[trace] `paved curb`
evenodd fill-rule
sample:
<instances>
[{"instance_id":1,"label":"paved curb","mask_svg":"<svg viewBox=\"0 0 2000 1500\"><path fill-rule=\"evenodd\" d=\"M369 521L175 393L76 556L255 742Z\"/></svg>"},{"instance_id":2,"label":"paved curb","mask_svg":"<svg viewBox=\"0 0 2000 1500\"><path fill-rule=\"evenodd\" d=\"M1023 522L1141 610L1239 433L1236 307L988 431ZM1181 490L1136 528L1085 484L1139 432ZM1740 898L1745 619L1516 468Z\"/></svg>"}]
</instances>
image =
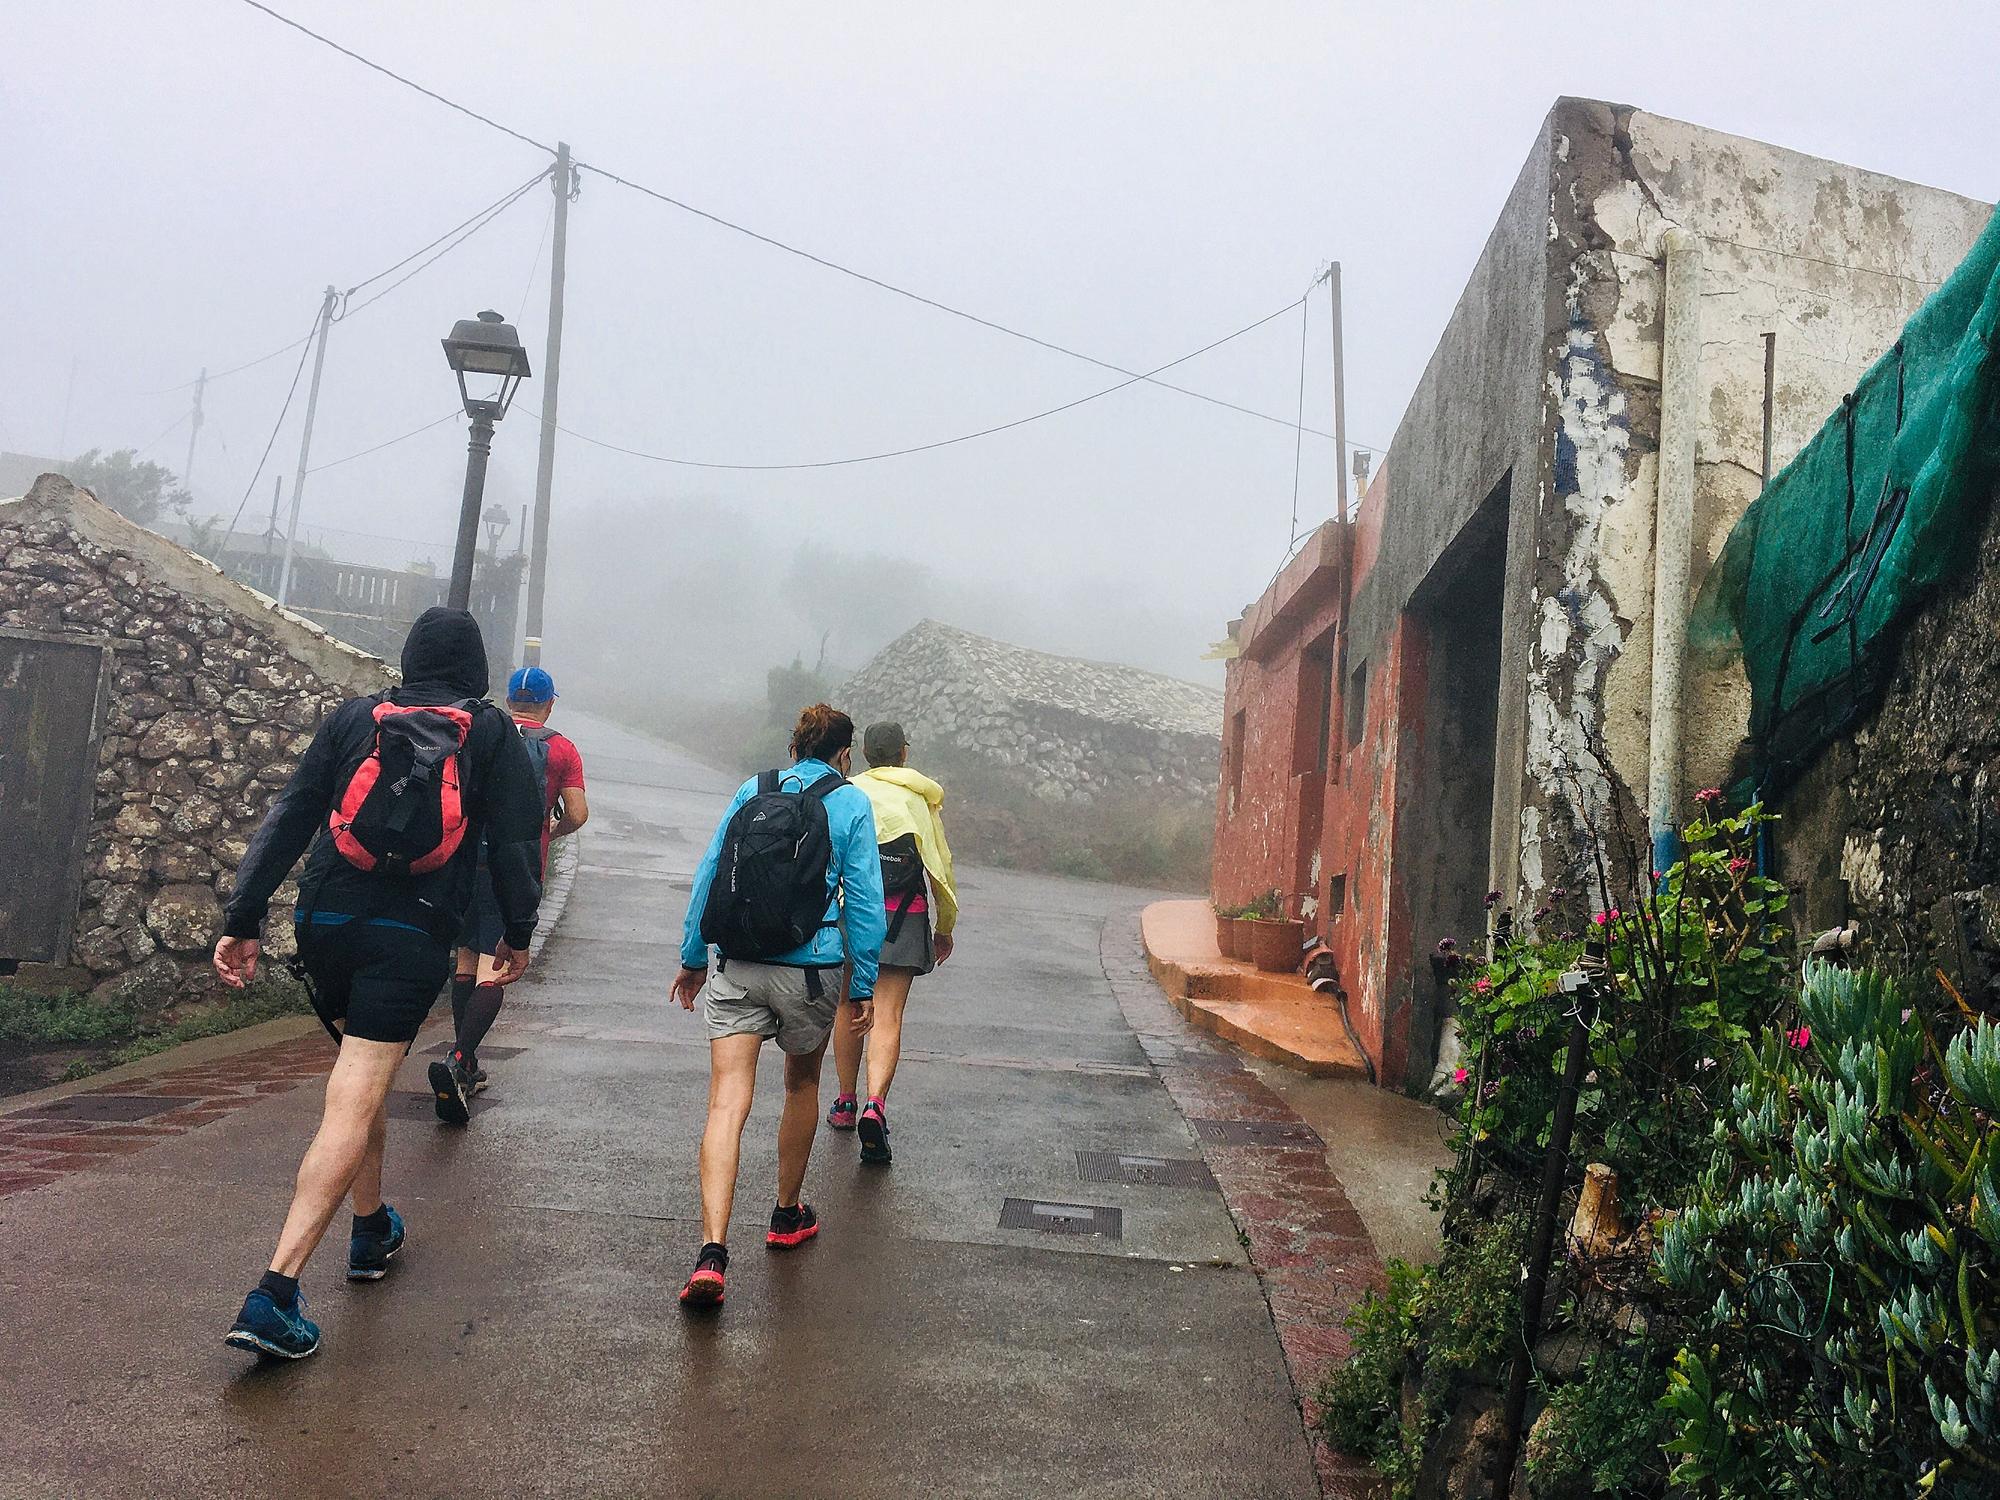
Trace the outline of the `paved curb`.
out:
<instances>
[{"instance_id":1,"label":"paved curb","mask_svg":"<svg viewBox=\"0 0 2000 1500\"><path fill-rule=\"evenodd\" d=\"M1318 1431L1319 1406L1312 1396L1328 1372L1347 1355L1350 1339L1341 1322L1366 1292L1386 1286L1381 1261L1366 1230L1320 1150L1290 1145L1223 1146L1198 1143L1244 1240L1281 1343L1311 1450L1321 1492L1329 1500L1381 1500L1388 1488L1372 1468L1331 1448ZM1222 1045L1182 1019L1149 974L1137 915L1107 922L1100 945L1104 971L1128 1023L1184 1118L1268 1123L1310 1130L1298 1114Z\"/></svg>"},{"instance_id":2,"label":"paved curb","mask_svg":"<svg viewBox=\"0 0 2000 1500\"><path fill-rule=\"evenodd\" d=\"M579 871L583 834L579 832L556 842L551 851L549 873L544 885L536 932L530 946L531 960L538 959L547 942L553 937L564 914Z\"/></svg>"}]
</instances>

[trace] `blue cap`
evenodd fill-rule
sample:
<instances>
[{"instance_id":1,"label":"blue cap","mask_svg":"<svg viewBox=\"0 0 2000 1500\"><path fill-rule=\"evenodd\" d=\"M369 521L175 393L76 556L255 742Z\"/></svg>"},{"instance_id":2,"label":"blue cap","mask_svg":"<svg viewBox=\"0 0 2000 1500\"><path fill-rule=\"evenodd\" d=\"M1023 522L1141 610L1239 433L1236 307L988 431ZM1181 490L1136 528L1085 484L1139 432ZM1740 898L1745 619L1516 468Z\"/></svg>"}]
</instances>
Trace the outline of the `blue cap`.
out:
<instances>
[{"instance_id":1,"label":"blue cap","mask_svg":"<svg viewBox=\"0 0 2000 1500\"><path fill-rule=\"evenodd\" d=\"M529 666L517 669L509 678L507 690L507 701L522 703L546 703L555 699L557 694L553 680L549 673L540 667Z\"/></svg>"}]
</instances>

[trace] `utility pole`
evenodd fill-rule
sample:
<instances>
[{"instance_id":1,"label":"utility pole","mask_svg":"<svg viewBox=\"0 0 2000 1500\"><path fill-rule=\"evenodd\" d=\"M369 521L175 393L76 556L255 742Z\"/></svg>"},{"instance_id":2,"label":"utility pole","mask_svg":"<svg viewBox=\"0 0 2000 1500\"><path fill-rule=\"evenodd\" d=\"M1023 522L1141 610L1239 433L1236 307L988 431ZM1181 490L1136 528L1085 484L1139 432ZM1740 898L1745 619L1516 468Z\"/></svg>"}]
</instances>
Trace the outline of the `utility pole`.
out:
<instances>
[{"instance_id":1,"label":"utility pole","mask_svg":"<svg viewBox=\"0 0 2000 1500\"><path fill-rule=\"evenodd\" d=\"M337 288L330 284L326 289L317 329L317 340L312 377L304 419L300 453L296 472L276 602L283 608L288 602L304 481L308 470L309 454L329 330L338 294Z\"/></svg>"},{"instance_id":2,"label":"utility pole","mask_svg":"<svg viewBox=\"0 0 2000 1500\"><path fill-rule=\"evenodd\" d=\"M555 198L550 268L550 293L538 462L525 611L524 664L539 665L541 653L550 505L557 428L560 363L563 322L568 205L576 184L568 144L560 141L551 178Z\"/></svg>"},{"instance_id":3,"label":"utility pole","mask_svg":"<svg viewBox=\"0 0 2000 1500\"><path fill-rule=\"evenodd\" d=\"M264 552L268 556L278 535L277 521L281 501L282 483L282 475L274 475L273 496L269 518L264 536Z\"/></svg>"},{"instance_id":4,"label":"utility pole","mask_svg":"<svg viewBox=\"0 0 2000 1500\"><path fill-rule=\"evenodd\" d=\"M191 419L191 427L186 459L181 477L182 488L192 493L192 479L198 434L203 423L202 401L207 377L204 367L195 383Z\"/></svg>"},{"instance_id":5,"label":"utility pole","mask_svg":"<svg viewBox=\"0 0 2000 1500\"><path fill-rule=\"evenodd\" d=\"M1350 519L1348 479L1348 449L1345 434L1344 371L1342 318L1342 272L1340 262L1333 261L1330 268L1331 320L1334 415L1336 448L1337 492L1340 519L1345 522Z\"/></svg>"}]
</instances>

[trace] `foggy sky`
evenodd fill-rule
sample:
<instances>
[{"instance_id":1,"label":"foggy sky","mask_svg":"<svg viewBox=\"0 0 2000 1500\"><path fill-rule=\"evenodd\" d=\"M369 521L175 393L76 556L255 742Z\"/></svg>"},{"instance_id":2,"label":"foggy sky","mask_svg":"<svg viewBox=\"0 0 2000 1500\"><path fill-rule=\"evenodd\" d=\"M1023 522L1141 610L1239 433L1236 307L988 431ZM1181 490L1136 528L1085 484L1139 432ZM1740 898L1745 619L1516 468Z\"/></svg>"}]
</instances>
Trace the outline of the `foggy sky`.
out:
<instances>
[{"instance_id":1,"label":"foggy sky","mask_svg":"<svg viewBox=\"0 0 2000 1500\"><path fill-rule=\"evenodd\" d=\"M1293 301L1329 258L1344 263L1350 438L1385 445L1548 107L1560 93L1603 97L1991 200L2000 123L1989 15L1980 5L1724 5L910 4L400 3L276 0L277 9L539 139L821 255L1136 370L1166 362ZM323 287L371 276L531 176L546 159L228 0L8 0L0 88L0 447L53 456L157 442L147 456L183 467L188 393L140 394L260 355L307 332ZM921 612L1039 647L1216 680L1199 653L1268 581L1287 544L1295 475L1289 430L1141 385L1028 427L916 457L804 473L738 474L671 468L560 440L547 661L599 677L622 666L679 683L744 682L835 628L832 655L850 665ZM810 461L921 443L1009 420L1114 384L1118 377L883 293L586 174L571 224L562 424L628 447L732 463ZM453 411L457 395L437 342L455 320L490 305L516 321L539 370L546 319L548 193L536 191L449 257L332 331L313 458L325 464ZM308 479L303 524L328 550L382 563L449 554L464 456L464 424L453 423ZM212 385L193 480L200 514L231 514L242 497L297 360L291 354ZM1299 400L1296 312L1167 377L1287 418ZM801 541L865 558L866 603L831 613L783 587ZM532 498L539 385L530 381L497 438L488 497L517 508ZM1305 420L1331 428L1325 292L1310 302ZM1331 511L1333 444L1307 435L1297 464L1302 527ZM272 474L294 472L303 386L244 522L262 523Z\"/></svg>"}]
</instances>

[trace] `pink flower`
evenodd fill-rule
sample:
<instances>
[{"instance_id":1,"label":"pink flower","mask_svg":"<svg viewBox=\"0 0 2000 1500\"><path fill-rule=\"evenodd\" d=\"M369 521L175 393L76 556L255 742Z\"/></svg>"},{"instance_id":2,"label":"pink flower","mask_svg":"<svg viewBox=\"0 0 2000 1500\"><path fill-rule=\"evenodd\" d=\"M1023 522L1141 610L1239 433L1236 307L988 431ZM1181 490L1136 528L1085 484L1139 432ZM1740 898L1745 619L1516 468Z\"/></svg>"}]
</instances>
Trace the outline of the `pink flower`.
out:
<instances>
[{"instance_id":1,"label":"pink flower","mask_svg":"<svg viewBox=\"0 0 2000 1500\"><path fill-rule=\"evenodd\" d=\"M1482 977L1474 982L1473 988L1476 993L1483 995L1490 993L1493 987L1490 978Z\"/></svg>"},{"instance_id":2,"label":"pink flower","mask_svg":"<svg viewBox=\"0 0 2000 1500\"><path fill-rule=\"evenodd\" d=\"M1714 787L1708 787L1697 792L1695 799L1698 803L1711 807L1722 802L1724 794L1720 788Z\"/></svg>"},{"instance_id":3,"label":"pink flower","mask_svg":"<svg viewBox=\"0 0 2000 1500\"><path fill-rule=\"evenodd\" d=\"M1732 875L1742 875L1751 869L1751 863L1749 859L1740 856L1731 859L1728 863L1727 868Z\"/></svg>"},{"instance_id":4,"label":"pink flower","mask_svg":"<svg viewBox=\"0 0 2000 1500\"><path fill-rule=\"evenodd\" d=\"M1797 1028L1786 1032L1786 1039L1789 1045L1796 1049L1803 1050L1811 1043L1811 1032L1808 1026L1802 1025Z\"/></svg>"},{"instance_id":5,"label":"pink flower","mask_svg":"<svg viewBox=\"0 0 2000 1500\"><path fill-rule=\"evenodd\" d=\"M1595 915L1593 919L1596 925L1602 926L1606 925L1610 918L1610 914L1606 912L1600 912Z\"/></svg>"},{"instance_id":6,"label":"pink flower","mask_svg":"<svg viewBox=\"0 0 2000 1500\"><path fill-rule=\"evenodd\" d=\"M1454 1071L1452 1078L1453 1084L1463 1086L1469 1078L1469 1070L1464 1067L1460 1067Z\"/></svg>"}]
</instances>

